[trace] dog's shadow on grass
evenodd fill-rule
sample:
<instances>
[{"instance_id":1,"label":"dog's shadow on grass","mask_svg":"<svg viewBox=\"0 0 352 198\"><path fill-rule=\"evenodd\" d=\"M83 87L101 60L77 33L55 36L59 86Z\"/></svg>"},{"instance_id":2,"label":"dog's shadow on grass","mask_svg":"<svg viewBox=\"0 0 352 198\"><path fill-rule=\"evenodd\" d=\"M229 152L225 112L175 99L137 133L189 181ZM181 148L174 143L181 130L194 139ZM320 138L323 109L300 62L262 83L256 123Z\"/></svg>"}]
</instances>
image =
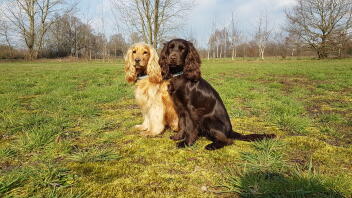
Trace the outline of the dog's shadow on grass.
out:
<instances>
[{"instance_id":1,"label":"dog's shadow on grass","mask_svg":"<svg viewBox=\"0 0 352 198\"><path fill-rule=\"evenodd\" d=\"M306 175L297 174L289 175L285 175L280 173L260 172L250 172L236 178L232 178L230 184L232 189L230 191L238 193L240 197L249 198L264 198L268 197L297 198L344 198L345 196L330 187L334 184L327 182L324 183L319 176L311 175L312 174Z\"/></svg>"}]
</instances>

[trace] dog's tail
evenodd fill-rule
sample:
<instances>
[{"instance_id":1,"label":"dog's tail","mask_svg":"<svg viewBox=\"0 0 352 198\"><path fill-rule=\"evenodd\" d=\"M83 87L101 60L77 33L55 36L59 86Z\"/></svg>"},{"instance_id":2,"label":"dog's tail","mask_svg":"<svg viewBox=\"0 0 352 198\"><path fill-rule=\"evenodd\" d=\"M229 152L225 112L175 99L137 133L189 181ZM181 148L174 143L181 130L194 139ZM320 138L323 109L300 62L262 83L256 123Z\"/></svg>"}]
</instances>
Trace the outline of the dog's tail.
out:
<instances>
[{"instance_id":1,"label":"dog's tail","mask_svg":"<svg viewBox=\"0 0 352 198\"><path fill-rule=\"evenodd\" d=\"M244 141L257 141L265 139L272 139L276 137L276 135L274 134L254 134L244 135L233 131L229 133L230 138L235 139L236 139Z\"/></svg>"}]
</instances>

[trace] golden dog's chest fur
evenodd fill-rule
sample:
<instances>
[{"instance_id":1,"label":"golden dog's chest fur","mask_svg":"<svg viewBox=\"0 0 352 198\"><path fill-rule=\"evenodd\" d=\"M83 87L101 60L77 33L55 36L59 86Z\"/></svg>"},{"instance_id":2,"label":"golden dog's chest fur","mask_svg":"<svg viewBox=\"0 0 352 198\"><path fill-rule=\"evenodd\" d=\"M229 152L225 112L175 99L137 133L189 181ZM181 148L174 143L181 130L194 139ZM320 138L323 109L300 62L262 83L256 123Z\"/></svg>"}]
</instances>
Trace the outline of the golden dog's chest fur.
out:
<instances>
[{"instance_id":1,"label":"golden dog's chest fur","mask_svg":"<svg viewBox=\"0 0 352 198\"><path fill-rule=\"evenodd\" d=\"M144 121L142 125L138 125L137 128L145 131L144 135L158 135L164 130L165 126L169 126L172 130L177 131L178 129L178 117L175 111L173 102L167 90L167 87L169 83L168 81L164 81L161 83L152 83L146 78L136 82L135 96L137 104L140 106L144 117Z\"/></svg>"}]
</instances>

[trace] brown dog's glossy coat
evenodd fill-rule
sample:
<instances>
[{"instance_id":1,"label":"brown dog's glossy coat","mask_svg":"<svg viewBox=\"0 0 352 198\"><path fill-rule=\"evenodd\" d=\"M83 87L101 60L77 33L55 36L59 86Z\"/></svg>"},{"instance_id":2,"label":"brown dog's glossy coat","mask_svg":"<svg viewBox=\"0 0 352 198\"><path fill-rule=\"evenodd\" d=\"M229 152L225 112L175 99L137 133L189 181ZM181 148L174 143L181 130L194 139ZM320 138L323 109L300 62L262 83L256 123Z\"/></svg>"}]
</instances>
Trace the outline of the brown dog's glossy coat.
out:
<instances>
[{"instance_id":1,"label":"brown dog's glossy coat","mask_svg":"<svg viewBox=\"0 0 352 198\"><path fill-rule=\"evenodd\" d=\"M196 141L199 136L204 136L213 142L205 147L209 150L218 149L233 143L233 139L237 139L247 141L251 141L260 140L266 138L274 138L275 135L258 134L244 135L233 131L229 116L223 103L219 95L211 85L201 77L200 67L201 61L199 56L192 43L181 39L174 39L165 44L160 56L159 63L162 68L162 73L165 78L170 78L173 71L183 71L183 75L171 79L168 91L172 97L176 107L176 111L179 116L179 125L180 129L178 133L170 138L174 140L182 140L176 146L183 147L191 145Z\"/></svg>"}]
</instances>

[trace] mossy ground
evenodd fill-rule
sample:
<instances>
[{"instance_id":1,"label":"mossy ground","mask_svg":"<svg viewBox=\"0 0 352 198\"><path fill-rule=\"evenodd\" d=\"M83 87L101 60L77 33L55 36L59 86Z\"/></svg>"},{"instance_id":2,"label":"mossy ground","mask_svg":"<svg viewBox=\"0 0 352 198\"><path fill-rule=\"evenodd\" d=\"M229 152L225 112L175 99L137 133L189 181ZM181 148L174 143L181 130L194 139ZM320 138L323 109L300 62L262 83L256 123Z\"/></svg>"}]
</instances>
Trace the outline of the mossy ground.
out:
<instances>
[{"instance_id":1,"label":"mossy ground","mask_svg":"<svg viewBox=\"0 0 352 198\"><path fill-rule=\"evenodd\" d=\"M232 145L216 151L205 151L204 146L210 142L202 137L194 146L184 149L177 149L174 142L168 138L173 133L168 130L157 138L147 138L139 135L133 126L142 122L141 113L133 98L133 87L124 81L123 63L117 60L112 63L92 62L61 62L49 61L0 63L0 197L220 197L352 197L352 60L270 60L262 61L224 60L204 60L202 66L203 77L215 87L221 96L233 122L234 130L243 133L274 133L278 135L278 140L253 143L237 141Z\"/></svg>"}]
</instances>

